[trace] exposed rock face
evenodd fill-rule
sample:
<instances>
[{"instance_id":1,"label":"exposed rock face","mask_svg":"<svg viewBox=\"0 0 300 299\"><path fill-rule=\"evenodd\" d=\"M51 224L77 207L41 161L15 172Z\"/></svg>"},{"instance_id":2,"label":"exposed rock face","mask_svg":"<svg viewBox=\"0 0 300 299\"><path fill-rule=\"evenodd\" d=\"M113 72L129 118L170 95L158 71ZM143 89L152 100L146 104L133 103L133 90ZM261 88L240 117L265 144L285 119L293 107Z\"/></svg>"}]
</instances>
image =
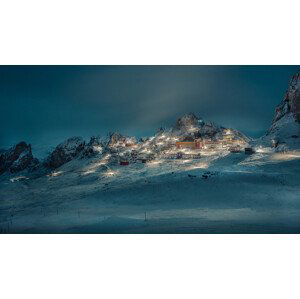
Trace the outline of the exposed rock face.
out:
<instances>
[{"instance_id":1,"label":"exposed rock face","mask_svg":"<svg viewBox=\"0 0 300 299\"><path fill-rule=\"evenodd\" d=\"M173 128L173 133L178 136L182 135L186 138L212 137L217 134L217 133L222 131L222 128L216 125L211 122L205 122L194 114L193 113L189 113L179 118Z\"/></svg>"},{"instance_id":2,"label":"exposed rock face","mask_svg":"<svg viewBox=\"0 0 300 299\"><path fill-rule=\"evenodd\" d=\"M205 122L207 123L202 122L200 125L200 127L198 133L199 137L212 137L219 133L223 133L223 132L225 128L223 128L214 124L211 122Z\"/></svg>"},{"instance_id":3,"label":"exposed rock face","mask_svg":"<svg viewBox=\"0 0 300 299\"><path fill-rule=\"evenodd\" d=\"M183 116L178 119L175 125L175 129L180 130L187 130L192 127L198 126L200 119L192 113L190 113Z\"/></svg>"},{"instance_id":4,"label":"exposed rock face","mask_svg":"<svg viewBox=\"0 0 300 299\"><path fill-rule=\"evenodd\" d=\"M298 71L292 78L290 82L287 90L283 100L276 108L275 115L271 127L263 137L261 137L259 141L269 146L275 147L277 151L286 150L290 150L299 149L300 144L299 140L300 134L300 74Z\"/></svg>"},{"instance_id":5,"label":"exposed rock face","mask_svg":"<svg viewBox=\"0 0 300 299\"><path fill-rule=\"evenodd\" d=\"M136 144L137 140L133 137L126 137L122 135L119 133L110 133L109 136L109 140L107 146L107 147L111 149L112 147L116 148L119 147L130 146Z\"/></svg>"},{"instance_id":6,"label":"exposed rock face","mask_svg":"<svg viewBox=\"0 0 300 299\"><path fill-rule=\"evenodd\" d=\"M8 171L9 172L13 173L25 170L26 169L34 169L39 163L38 159L37 159L33 157L30 144L26 144L25 142L21 142L16 145L8 150L1 153L0 156L0 174L1 174Z\"/></svg>"},{"instance_id":7,"label":"exposed rock face","mask_svg":"<svg viewBox=\"0 0 300 299\"><path fill-rule=\"evenodd\" d=\"M125 137L119 133L115 132L114 133L110 133L109 136L108 147L112 147L117 145L120 144L125 143L126 139L126 137Z\"/></svg>"},{"instance_id":8,"label":"exposed rock face","mask_svg":"<svg viewBox=\"0 0 300 299\"><path fill-rule=\"evenodd\" d=\"M175 125L172 130L172 135L178 137L180 141L187 141L192 140L196 138L210 138L214 139L223 138L223 136L228 129L217 125L211 122L206 122L192 113L189 113L178 119ZM247 142L251 140L243 134L236 130L230 129L231 133L237 138L241 139Z\"/></svg>"},{"instance_id":9,"label":"exposed rock face","mask_svg":"<svg viewBox=\"0 0 300 299\"><path fill-rule=\"evenodd\" d=\"M53 169L57 168L70 161L77 156L84 150L85 144L84 140L80 137L73 137L68 139L64 142L58 145L46 160L46 166Z\"/></svg>"},{"instance_id":10,"label":"exposed rock face","mask_svg":"<svg viewBox=\"0 0 300 299\"><path fill-rule=\"evenodd\" d=\"M82 158L87 157L87 158L92 157L98 154L103 152L104 146L104 144L100 137L97 137L93 136L85 147L83 151L81 156Z\"/></svg>"},{"instance_id":11,"label":"exposed rock face","mask_svg":"<svg viewBox=\"0 0 300 299\"><path fill-rule=\"evenodd\" d=\"M289 85L288 89L282 102L277 106L273 123L277 122L279 120L283 117L290 113L291 113L297 122L300 122L300 72L297 72L292 78Z\"/></svg>"},{"instance_id":12,"label":"exposed rock face","mask_svg":"<svg viewBox=\"0 0 300 299\"><path fill-rule=\"evenodd\" d=\"M89 144L88 142L87 146L97 146L101 145L100 146L102 145L102 141L100 137L98 137L92 136L90 139Z\"/></svg>"}]
</instances>

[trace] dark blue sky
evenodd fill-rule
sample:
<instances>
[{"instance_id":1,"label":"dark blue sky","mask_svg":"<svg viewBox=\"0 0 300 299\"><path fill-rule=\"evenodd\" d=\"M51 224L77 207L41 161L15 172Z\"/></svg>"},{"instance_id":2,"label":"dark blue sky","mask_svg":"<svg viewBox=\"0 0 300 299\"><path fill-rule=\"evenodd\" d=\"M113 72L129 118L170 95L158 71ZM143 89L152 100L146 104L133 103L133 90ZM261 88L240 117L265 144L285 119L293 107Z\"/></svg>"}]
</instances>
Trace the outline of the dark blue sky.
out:
<instances>
[{"instance_id":1,"label":"dark blue sky","mask_svg":"<svg viewBox=\"0 0 300 299\"><path fill-rule=\"evenodd\" d=\"M93 135L106 135L108 131L119 131L124 134L141 136L152 134L158 127L172 125L179 116L191 111L207 120L238 129L253 137L260 136L269 126L273 116L275 107L282 99L291 76L298 70L300 66L0 66L0 99L1 103L0 136L0 147L6 147L21 140L45 146L54 145L68 137L76 135L87 137Z\"/></svg>"}]
</instances>

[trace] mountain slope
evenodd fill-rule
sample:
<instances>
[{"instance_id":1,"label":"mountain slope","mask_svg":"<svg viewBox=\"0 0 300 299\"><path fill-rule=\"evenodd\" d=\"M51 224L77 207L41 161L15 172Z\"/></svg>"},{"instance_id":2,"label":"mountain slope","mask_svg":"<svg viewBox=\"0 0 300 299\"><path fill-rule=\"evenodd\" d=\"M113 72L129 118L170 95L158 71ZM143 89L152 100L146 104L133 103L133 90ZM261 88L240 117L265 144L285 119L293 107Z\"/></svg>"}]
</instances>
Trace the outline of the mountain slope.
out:
<instances>
[{"instance_id":1,"label":"mountain slope","mask_svg":"<svg viewBox=\"0 0 300 299\"><path fill-rule=\"evenodd\" d=\"M117 164L122 161L129 161L131 164L143 159L150 160L161 158L166 155L175 155L178 151L175 145L178 141L210 140L212 142L217 142L221 140L230 132L231 137L241 141L247 143L250 139L237 130L222 127L211 122L207 122L192 113L189 113L179 118L176 122L173 127L166 129L160 129L153 137L144 138L139 141L134 137L127 137L115 132L109 134L107 139L103 139L99 137L94 137L87 143L80 137L72 137L59 144L46 158L44 162L39 164L35 159L36 169L42 174L58 169L65 164L73 160L83 160L78 164L89 164L91 158L105 160L108 165ZM33 159L30 146L27 157L28 163L22 158L21 167L16 167L10 168L15 172L29 170L33 170L29 162ZM10 158L8 154L1 154L0 161L3 165L10 164ZM9 170L9 167L3 166L0 171L5 172Z\"/></svg>"},{"instance_id":2,"label":"mountain slope","mask_svg":"<svg viewBox=\"0 0 300 299\"><path fill-rule=\"evenodd\" d=\"M288 88L282 101L276 108L275 115L270 128L265 135L260 139L263 143L271 145L275 147L277 151L288 150L295 150L300 148L300 74L298 71L292 78L289 84Z\"/></svg>"},{"instance_id":3,"label":"mountain slope","mask_svg":"<svg viewBox=\"0 0 300 299\"><path fill-rule=\"evenodd\" d=\"M46 160L51 165L46 169L36 170L34 176L26 172L26 166L19 174L7 172L0 176L0 233L206 233L300 233L300 190L299 186L300 174L300 155L297 151L278 153L265 148L251 155L246 155L242 152L232 153L222 145L214 149L200 149L200 156L195 157L167 158L170 154L179 152L175 142L181 141L208 140L213 143L227 137L239 139L246 144L251 140L238 131L207 122L191 113L180 117L171 128L159 130L154 136L137 141L134 137L126 137L118 133L112 133L106 138L92 137L88 144L80 137L71 138L58 145ZM291 140L299 140L290 134L297 134L299 127L297 116L297 84L293 81L291 90L275 117L271 128L266 136L260 139L259 144L264 140L269 147L275 137L279 139L276 149L291 146ZM14 149L2 152L2 161L12 166L11 160L17 161L22 155L15 156ZM30 148L26 145L24 153L30 153Z\"/></svg>"}]
</instances>

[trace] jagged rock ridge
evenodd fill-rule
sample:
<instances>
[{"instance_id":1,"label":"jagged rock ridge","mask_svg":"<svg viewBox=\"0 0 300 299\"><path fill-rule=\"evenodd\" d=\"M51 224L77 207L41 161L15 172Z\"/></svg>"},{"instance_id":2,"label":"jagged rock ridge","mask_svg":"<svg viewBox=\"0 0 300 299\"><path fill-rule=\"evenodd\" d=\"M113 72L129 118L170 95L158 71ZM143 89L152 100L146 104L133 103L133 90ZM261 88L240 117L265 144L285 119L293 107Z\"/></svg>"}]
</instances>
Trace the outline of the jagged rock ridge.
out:
<instances>
[{"instance_id":1,"label":"jagged rock ridge","mask_svg":"<svg viewBox=\"0 0 300 299\"><path fill-rule=\"evenodd\" d=\"M44 161L41 168L52 170L56 169L76 158L82 159L87 158L99 158L108 157L109 163L118 163L123 160L133 162L139 159L153 159L162 155L167 151L172 150L176 150L175 145L175 141L192 141L195 139L207 138L215 140L222 139L227 129L210 122L206 122L194 114L190 113L179 118L176 122L174 126L169 129L159 129L155 135L147 138L143 138L138 142L135 137L128 137L116 132L110 133L106 140L99 137L92 137L87 144L81 137L73 137L68 139L57 146ZM22 170L29 166L29 162L33 159L30 145L26 153L23 148L19 154L19 148L25 144L17 145L15 151L18 154L13 154L13 159L5 157L1 154L2 164L2 172L4 172L9 168L5 165L9 165L10 172ZM245 141L248 141L247 137L235 130L231 130L232 134ZM11 160L16 160L20 156L19 163L12 165Z\"/></svg>"},{"instance_id":2,"label":"jagged rock ridge","mask_svg":"<svg viewBox=\"0 0 300 299\"><path fill-rule=\"evenodd\" d=\"M195 138L204 138L221 139L225 132L229 129L218 125L212 122L208 122L199 117L192 113L189 113L179 118L172 129L172 134L178 137L180 141L183 141ZM250 140L247 136L236 130L230 128L232 134L241 139L247 142Z\"/></svg>"},{"instance_id":3,"label":"jagged rock ridge","mask_svg":"<svg viewBox=\"0 0 300 299\"><path fill-rule=\"evenodd\" d=\"M85 146L85 141L80 137L72 137L57 146L51 154L50 154L45 163L46 166L52 169L53 169L57 168L66 163L70 161L74 158L76 157L84 150Z\"/></svg>"},{"instance_id":4,"label":"jagged rock ridge","mask_svg":"<svg viewBox=\"0 0 300 299\"><path fill-rule=\"evenodd\" d=\"M98 136L92 136L90 139L90 140L85 146L81 154L81 158L88 158L96 156L97 154L101 154L103 151L105 146L105 142Z\"/></svg>"},{"instance_id":5,"label":"jagged rock ridge","mask_svg":"<svg viewBox=\"0 0 300 299\"><path fill-rule=\"evenodd\" d=\"M0 155L0 174L7 172L15 173L27 169L35 169L39 163L38 159L34 158L32 154L31 145L26 143L23 141L11 148L5 151L3 151Z\"/></svg>"},{"instance_id":6,"label":"jagged rock ridge","mask_svg":"<svg viewBox=\"0 0 300 299\"><path fill-rule=\"evenodd\" d=\"M292 78L290 82L287 90L283 100L276 108L275 116L273 122L273 124L279 120L283 117L289 114L292 114L296 121L300 123L300 72L297 72Z\"/></svg>"},{"instance_id":7,"label":"jagged rock ridge","mask_svg":"<svg viewBox=\"0 0 300 299\"><path fill-rule=\"evenodd\" d=\"M275 114L271 126L264 136L259 139L257 143L263 143L264 145L271 146L275 147L276 151L282 151L299 149L300 145L300 74L298 71L291 79L287 90L283 99L280 104L276 107Z\"/></svg>"}]
</instances>

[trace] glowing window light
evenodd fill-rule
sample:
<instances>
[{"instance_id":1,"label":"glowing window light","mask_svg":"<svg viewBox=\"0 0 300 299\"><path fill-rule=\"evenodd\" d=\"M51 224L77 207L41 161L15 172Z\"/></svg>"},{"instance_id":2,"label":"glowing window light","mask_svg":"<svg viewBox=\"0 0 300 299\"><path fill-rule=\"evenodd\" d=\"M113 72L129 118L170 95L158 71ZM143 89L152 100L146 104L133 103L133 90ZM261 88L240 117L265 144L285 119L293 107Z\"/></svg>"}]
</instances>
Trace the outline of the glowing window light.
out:
<instances>
[{"instance_id":1,"label":"glowing window light","mask_svg":"<svg viewBox=\"0 0 300 299\"><path fill-rule=\"evenodd\" d=\"M53 172L46 176L50 177L54 177L59 176L64 172L62 171L55 171Z\"/></svg>"},{"instance_id":2,"label":"glowing window light","mask_svg":"<svg viewBox=\"0 0 300 299\"><path fill-rule=\"evenodd\" d=\"M91 174L96 172L96 169L90 169L85 171L84 170L83 175L86 175Z\"/></svg>"},{"instance_id":3,"label":"glowing window light","mask_svg":"<svg viewBox=\"0 0 300 299\"><path fill-rule=\"evenodd\" d=\"M116 175L120 172L113 170L109 169L111 170L106 171L103 175L107 177L111 177Z\"/></svg>"},{"instance_id":4,"label":"glowing window light","mask_svg":"<svg viewBox=\"0 0 300 299\"><path fill-rule=\"evenodd\" d=\"M295 151L293 152L277 153L273 154L270 159L276 161L287 161L291 160L300 159L300 151Z\"/></svg>"}]
</instances>

